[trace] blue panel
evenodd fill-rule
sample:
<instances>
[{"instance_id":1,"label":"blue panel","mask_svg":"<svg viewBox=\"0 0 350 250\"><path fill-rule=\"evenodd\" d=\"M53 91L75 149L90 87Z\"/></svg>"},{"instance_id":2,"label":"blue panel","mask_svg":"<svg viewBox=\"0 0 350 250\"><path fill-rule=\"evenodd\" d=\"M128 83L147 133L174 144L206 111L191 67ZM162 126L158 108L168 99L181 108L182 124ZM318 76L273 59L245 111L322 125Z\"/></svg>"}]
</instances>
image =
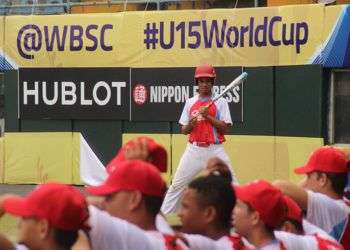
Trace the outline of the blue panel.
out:
<instances>
[{"instance_id":1,"label":"blue panel","mask_svg":"<svg viewBox=\"0 0 350 250\"><path fill-rule=\"evenodd\" d=\"M350 5L348 5L343 7L343 9L337 21L337 23L330 37L322 51L317 56L312 63L315 64L321 64L327 67L350 67L350 30L349 26L350 22Z\"/></svg>"}]
</instances>

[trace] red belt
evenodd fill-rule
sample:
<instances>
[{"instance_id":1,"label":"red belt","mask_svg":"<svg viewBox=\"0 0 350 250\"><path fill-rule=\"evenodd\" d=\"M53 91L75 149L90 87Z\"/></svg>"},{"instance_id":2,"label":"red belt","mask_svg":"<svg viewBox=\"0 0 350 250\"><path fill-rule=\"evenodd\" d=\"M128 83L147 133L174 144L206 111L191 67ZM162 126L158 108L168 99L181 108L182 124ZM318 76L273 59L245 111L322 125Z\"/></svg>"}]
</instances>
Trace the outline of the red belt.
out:
<instances>
[{"instance_id":1,"label":"red belt","mask_svg":"<svg viewBox=\"0 0 350 250\"><path fill-rule=\"evenodd\" d=\"M210 145L214 145L214 144L206 142L189 142L192 144L199 147L209 147ZM222 143L217 143L220 144Z\"/></svg>"}]
</instances>

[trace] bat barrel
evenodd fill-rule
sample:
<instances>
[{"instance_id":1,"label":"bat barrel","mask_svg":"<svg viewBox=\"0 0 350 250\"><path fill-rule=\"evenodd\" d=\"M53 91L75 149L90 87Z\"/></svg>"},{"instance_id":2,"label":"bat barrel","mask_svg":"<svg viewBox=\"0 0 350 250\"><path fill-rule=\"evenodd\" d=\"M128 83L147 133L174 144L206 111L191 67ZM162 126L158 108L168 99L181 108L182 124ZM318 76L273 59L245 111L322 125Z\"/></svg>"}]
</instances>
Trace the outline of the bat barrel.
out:
<instances>
[{"instance_id":1,"label":"bat barrel","mask_svg":"<svg viewBox=\"0 0 350 250\"><path fill-rule=\"evenodd\" d=\"M238 81L236 82L240 82L246 79L248 75L248 73L247 72L243 72L240 76L238 76L236 80Z\"/></svg>"},{"instance_id":2,"label":"bat barrel","mask_svg":"<svg viewBox=\"0 0 350 250\"><path fill-rule=\"evenodd\" d=\"M247 78L248 74L249 73L244 72L241 74L234 80L228 85L226 87L222 93L214 98L212 102L215 102L216 101L230 90L235 86L239 84L245 80Z\"/></svg>"}]
</instances>

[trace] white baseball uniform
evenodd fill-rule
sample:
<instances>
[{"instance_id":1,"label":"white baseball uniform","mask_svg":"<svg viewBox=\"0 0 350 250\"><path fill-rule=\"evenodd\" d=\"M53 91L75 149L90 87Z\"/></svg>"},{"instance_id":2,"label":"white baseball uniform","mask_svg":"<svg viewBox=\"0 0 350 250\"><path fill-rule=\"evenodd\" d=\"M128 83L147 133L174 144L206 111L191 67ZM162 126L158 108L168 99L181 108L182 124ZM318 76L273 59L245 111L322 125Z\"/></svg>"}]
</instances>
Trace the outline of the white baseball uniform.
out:
<instances>
[{"instance_id":1,"label":"white baseball uniform","mask_svg":"<svg viewBox=\"0 0 350 250\"><path fill-rule=\"evenodd\" d=\"M164 245L164 244L167 245L166 241L170 242L169 241L175 234L174 230L173 230L166 220L163 215L159 214L156 217L156 227L157 231L149 231L147 232L149 236L153 237L156 239L151 240L155 245L156 243L155 249L163 249ZM177 239L176 242L178 246L182 249L188 249L188 248L181 240ZM158 248L156 248L157 246L158 244Z\"/></svg>"},{"instance_id":2,"label":"white baseball uniform","mask_svg":"<svg viewBox=\"0 0 350 250\"><path fill-rule=\"evenodd\" d=\"M209 238L202 235L192 234L184 234L184 236L188 242L189 248L191 250L244 250L248 250L249 248L245 246L239 235L235 234L233 234L229 236L224 236L217 240L214 240Z\"/></svg>"},{"instance_id":3,"label":"white baseball uniform","mask_svg":"<svg viewBox=\"0 0 350 250\"><path fill-rule=\"evenodd\" d=\"M157 231L145 231L133 224L119 218L114 217L103 211L93 206L89 206L90 217L89 220L91 227L89 234L93 250L112 250L116 249L135 250L143 249L144 250L169 250L173 249L182 250L188 250L187 246L180 240L178 239L167 229L168 233L164 233ZM164 225L165 221L162 221L163 229L165 229Z\"/></svg>"},{"instance_id":4,"label":"white baseball uniform","mask_svg":"<svg viewBox=\"0 0 350 250\"><path fill-rule=\"evenodd\" d=\"M274 233L276 238L281 242L282 242L286 250L343 250L342 246L336 242L330 240L318 235L297 235L285 232L279 231L275 231Z\"/></svg>"},{"instance_id":5,"label":"white baseball uniform","mask_svg":"<svg viewBox=\"0 0 350 250\"><path fill-rule=\"evenodd\" d=\"M150 241L148 236L143 230L136 226L128 222L110 215L106 212L102 211L97 208L93 206L89 206L89 210L90 214L89 221L91 228L89 234L93 250L116 250L114 249L122 250L154 250L153 246Z\"/></svg>"},{"instance_id":6,"label":"white baseball uniform","mask_svg":"<svg viewBox=\"0 0 350 250\"><path fill-rule=\"evenodd\" d=\"M19 244L17 244L15 245L13 250L28 250L28 249L25 245Z\"/></svg>"},{"instance_id":7,"label":"white baseball uniform","mask_svg":"<svg viewBox=\"0 0 350 250\"><path fill-rule=\"evenodd\" d=\"M306 218L307 220L324 230L344 246L345 249L350 249L350 225L349 221L350 209L349 204L344 200L336 200L329 197L323 194L310 191L308 191L308 202Z\"/></svg>"},{"instance_id":8,"label":"white baseball uniform","mask_svg":"<svg viewBox=\"0 0 350 250\"><path fill-rule=\"evenodd\" d=\"M167 235L162 233L158 231L146 231L146 235L147 234L152 245L152 249L155 250L170 250L174 249L181 250L187 250L188 248L183 242L172 235ZM175 246L176 243L176 248Z\"/></svg>"},{"instance_id":9,"label":"white baseball uniform","mask_svg":"<svg viewBox=\"0 0 350 250\"><path fill-rule=\"evenodd\" d=\"M169 235L175 234L175 232L168 223L163 215L159 214L157 214L155 222L157 231L158 231L164 234L171 234Z\"/></svg>"},{"instance_id":10,"label":"white baseball uniform","mask_svg":"<svg viewBox=\"0 0 350 250\"><path fill-rule=\"evenodd\" d=\"M194 235L186 235L186 239L188 240L191 250L213 250L217 249L224 250L247 249L272 250L343 250L342 246L335 241L319 236L312 235L302 236L280 231L274 231L276 239L263 246L259 248L254 248L250 243L248 247L242 248L233 246L228 237L223 237L216 241L212 241L212 240L202 236Z\"/></svg>"},{"instance_id":11,"label":"white baseball uniform","mask_svg":"<svg viewBox=\"0 0 350 250\"><path fill-rule=\"evenodd\" d=\"M322 229L311 223L305 219L303 219L302 224L302 225L304 232L305 235L318 235L323 238L333 241L336 241L336 239L335 239Z\"/></svg>"},{"instance_id":12,"label":"white baseball uniform","mask_svg":"<svg viewBox=\"0 0 350 250\"><path fill-rule=\"evenodd\" d=\"M165 197L161 210L163 214L167 214L175 212L179 205L179 201L186 187L189 183L199 172L205 168L208 160L215 156L221 158L230 168L233 180L233 182L237 183L236 178L231 166L230 160L224 149L222 144L225 140L224 135L208 121L199 115L195 126L189 134L189 141L184 153L181 158L171 185ZM188 125L191 118L197 115L200 107L205 106L210 102L211 98L203 98L197 95L186 101L182 114L179 121L180 125ZM232 121L227 101L223 98L219 98L208 110L208 114L219 120L223 121L227 124L232 124Z\"/></svg>"},{"instance_id":13,"label":"white baseball uniform","mask_svg":"<svg viewBox=\"0 0 350 250\"><path fill-rule=\"evenodd\" d=\"M148 235L141 229L136 226L118 218L112 216L108 214L108 213L90 205L89 210L90 217L89 218L89 222L91 229L89 232L89 236L93 250L116 250L114 249L123 250L154 250L154 246L151 242ZM14 250L24 250L28 249L25 245L16 245Z\"/></svg>"}]
</instances>

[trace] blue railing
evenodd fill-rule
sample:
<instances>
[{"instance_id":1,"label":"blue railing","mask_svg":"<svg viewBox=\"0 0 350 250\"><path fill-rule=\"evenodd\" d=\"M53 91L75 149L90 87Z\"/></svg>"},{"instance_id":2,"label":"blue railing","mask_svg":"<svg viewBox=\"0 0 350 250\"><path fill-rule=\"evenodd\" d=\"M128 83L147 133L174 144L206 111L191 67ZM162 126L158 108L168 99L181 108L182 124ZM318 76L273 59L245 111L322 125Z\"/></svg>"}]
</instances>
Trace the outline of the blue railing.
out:
<instances>
[{"instance_id":1,"label":"blue railing","mask_svg":"<svg viewBox=\"0 0 350 250\"><path fill-rule=\"evenodd\" d=\"M92 6L114 4L155 4L159 11L161 4L165 3L174 2L181 2L181 0L118 0L96 1L92 1L68 0L48 0L44 3L38 0L0 0L0 15L23 15L40 14L59 14L70 13L71 8L75 6Z\"/></svg>"},{"instance_id":2,"label":"blue railing","mask_svg":"<svg viewBox=\"0 0 350 250\"><path fill-rule=\"evenodd\" d=\"M62 0L47 0L46 3L39 3L35 0L17 0L13 1L5 1L5 3L0 4L0 15L19 15L42 14L60 14L67 13L67 8L69 5L69 3Z\"/></svg>"}]
</instances>

